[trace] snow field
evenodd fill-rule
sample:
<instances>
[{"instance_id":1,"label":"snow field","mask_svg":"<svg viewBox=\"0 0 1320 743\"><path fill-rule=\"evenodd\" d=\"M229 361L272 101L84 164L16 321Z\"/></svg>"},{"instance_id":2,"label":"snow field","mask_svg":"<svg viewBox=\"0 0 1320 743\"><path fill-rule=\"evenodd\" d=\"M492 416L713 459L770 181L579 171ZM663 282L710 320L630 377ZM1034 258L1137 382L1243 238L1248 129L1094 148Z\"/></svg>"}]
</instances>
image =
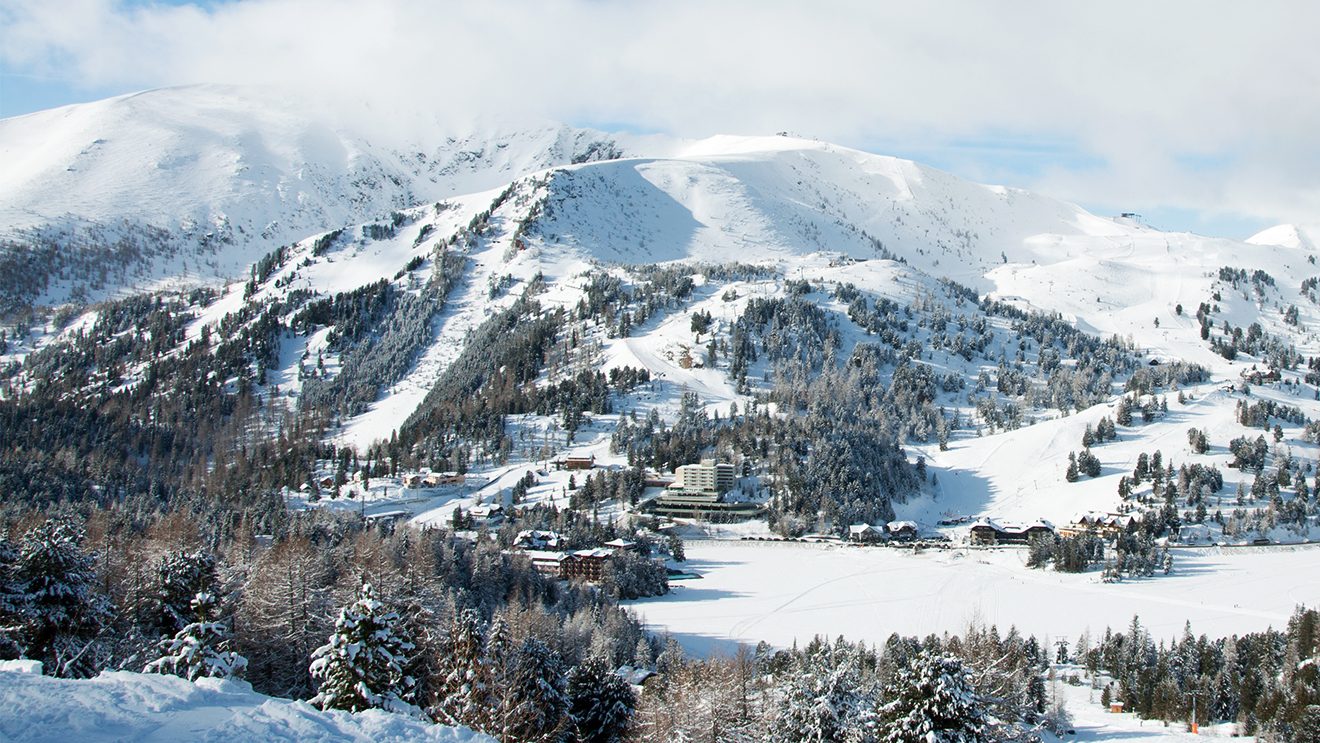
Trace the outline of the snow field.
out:
<instances>
[{"instance_id":1,"label":"snow field","mask_svg":"<svg viewBox=\"0 0 1320 743\"><path fill-rule=\"evenodd\" d=\"M1194 633L1213 637L1284 626L1296 606L1320 603L1320 587L1312 578L1320 547L1280 547L1263 550L1238 549L1175 549L1175 569L1171 575L1103 585L1097 573L1069 574L1025 568L1026 550L1010 548L929 550L915 554L912 550L766 542L690 541L686 546L687 567L703 577L674 583L670 595L630 603L651 630L672 634L691 651L702 655L764 640L780 648L805 643L817 634L881 644L893 633L922 637L931 633L961 633L970 623L993 624L1005 633L1010 625L1041 639L1065 637L1072 643L1083 633L1102 634L1107 626L1121 631L1136 614L1155 638L1178 636L1189 620Z\"/></svg>"}]
</instances>

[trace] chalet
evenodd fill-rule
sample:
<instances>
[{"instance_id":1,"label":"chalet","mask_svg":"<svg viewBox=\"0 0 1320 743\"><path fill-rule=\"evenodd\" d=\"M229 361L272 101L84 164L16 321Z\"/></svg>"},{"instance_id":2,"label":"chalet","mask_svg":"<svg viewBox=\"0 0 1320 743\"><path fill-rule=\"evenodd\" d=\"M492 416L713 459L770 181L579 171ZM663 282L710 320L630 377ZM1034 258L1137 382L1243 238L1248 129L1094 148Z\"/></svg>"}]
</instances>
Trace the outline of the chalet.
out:
<instances>
[{"instance_id":1,"label":"chalet","mask_svg":"<svg viewBox=\"0 0 1320 743\"><path fill-rule=\"evenodd\" d=\"M983 518L972 525L970 529L970 541L974 544L1025 544L1033 537L1056 533L1054 527L1048 521L1042 520L1026 523L999 521Z\"/></svg>"},{"instance_id":2,"label":"chalet","mask_svg":"<svg viewBox=\"0 0 1320 743\"><path fill-rule=\"evenodd\" d=\"M1078 517L1069 525L1059 528L1058 533L1064 536L1075 536L1083 534L1095 534L1110 540L1115 539L1128 529L1137 523L1138 519L1134 514L1127 514L1089 512Z\"/></svg>"},{"instance_id":3,"label":"chalet","mask_svg":"<svg viewBox=\"0 0 1320 743\"><path fill-rule=\"evenodd\" d=\"M885 526L886 532L890 539L898 541L912 541L916 539L918 534L918 528L916 523L912 521L890 521Z\"/></svg>"},{"instance_id":4,"label":"chalet","mask_svg":"<svg viewBox=\"0 0 1320 743\"><path fill-rule=\"evenodd\" d=\"M455 472L436 473L430 472L425 472L421 478L421 486L429 488L434 488L443 486L462 485L466 481L464 476Z\"/></svg>"},{"instance_id":5,"label":"chalet","mask_svg":"<svg viewBox=\"0 0 1320 743\"><path fill-rule=\"evenodd\" d=\"M522 530L516 536L514 542L515 547L527 550L557 550L564 542L563 537L555 531L535 530Z\"/></svg>"},{"instance_id":6,"label":"chalet","mask_svg":"<svg viewBox=\"0 0 1320 743\"><path fill-rule=\"evenodd\" d=\"M594 454L586 457L579 456L573 457L566 457L562 462L562 468L569 470L589 470L595 468L595 461Z\"/></svg>"},{"instance_id":7,"label":"chalet","mask_svg":"<svg viewBox=\"0 0 1320 743\"><path fill-rule=\"evenodd\" d=\"M422 487L422 477L418 474L410 474L403 478L403 484L405 488L416 489Z\"/></svg>"},{"instance_id":8,"label":"chalet","mask_svg":"<svg viewBox=\"0 0 1320 743\"><path fill-rule=\"evenodd\" d=\"M490 522L502 521L505 517L503 505L498 503L484 505L477 505L472 507L468 510L468 514L475 518L480 518Z\"/></svg>"},{"instance_id":9,"label":"chalet","mask_svg":"<svg viewBox=\"0 0 1320 743\"><path fill-rule=\"evenodd\" d=\"M884 538L883 532L869 524L855 524L849 526L848 535L849 542L872 543L880 541Z\"/></svg>"},{"instance_id":10,"label":"chalet","mask_svg":"<svg viewBox=\"0 0 1320 743\"><path fill-rule=\"evenodd\" d=\"M603 546L611 550L616 553L621 552L636 552L640 553L640 546L635 542L619 538L604 542Z\"/></svg>"},{"instance_id":11,"label":"chalet","mask_svg":"<svg viewBox=\"0 0 1320 743\"><path fill-rule=\"evenodd\" d=\"M322 488L330 488L334 487L336 483L334 477L327 476L322 478L318 481L318 485Z\"/></svg>"}]
</instances>

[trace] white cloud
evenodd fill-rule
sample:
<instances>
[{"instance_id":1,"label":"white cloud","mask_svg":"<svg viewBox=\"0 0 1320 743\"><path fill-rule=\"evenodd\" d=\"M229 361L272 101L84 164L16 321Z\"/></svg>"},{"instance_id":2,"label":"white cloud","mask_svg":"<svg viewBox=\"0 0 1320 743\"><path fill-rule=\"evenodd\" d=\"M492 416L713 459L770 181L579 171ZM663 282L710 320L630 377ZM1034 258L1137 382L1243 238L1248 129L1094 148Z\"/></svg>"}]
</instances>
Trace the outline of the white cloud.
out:
<instances>
[{"instance_id":1,"label":"white cloud","mask_svg":"<svg viewBox=\"0 0 1320 743\"><path fill-rule=\"evenodd\" d=\"M466 3L413 0L239 0L211 6L131 5L105 0L0 0L0 25L6 29L0 54L11 67L63 71L91 85L124 84L146 87L201 82L293 84L399 125L495 113L583 122L620 122L682 135L789 130L846 143L906 142L912 152L970 139L1017 141L1037 137L1068 143L1069 157L1028 169L966 161L966 169L984 171L1087 203L1184 207L1300 221L1320 220L1320 45L1314 44L1320 5L1304 1L1264 3L1174 1L1079 3L965 0L942 2L619 2L600 0L494 0ZM1083 158L1103 163L1079 168Z\"/></svg>"}]
</instances>

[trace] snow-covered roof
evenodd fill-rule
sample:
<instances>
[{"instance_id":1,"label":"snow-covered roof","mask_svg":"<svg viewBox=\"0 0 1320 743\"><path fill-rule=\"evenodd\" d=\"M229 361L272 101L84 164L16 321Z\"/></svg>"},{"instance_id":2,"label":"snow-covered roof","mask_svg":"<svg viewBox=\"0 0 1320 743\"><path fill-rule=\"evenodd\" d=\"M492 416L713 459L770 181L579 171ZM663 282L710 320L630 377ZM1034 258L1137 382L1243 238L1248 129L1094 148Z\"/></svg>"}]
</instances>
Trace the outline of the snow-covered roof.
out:
<instances>
[{"instance_id":1,"label":"snow-covered roof","mask_svg":"<svg viewBox=\"0 0 1320 743\"><path fill-rule=\"evenodd\" d=\"M895 520L887 523L886 527L890 532L909 529L914 530L918 529L916 522L908 520Z\"/></svg>"},{"instance_id":2,"label":"snow-covered roof","mask_svg":"<svg viewBox=\"0 0 1320 743\"><path fill-rule=\"evenodd\" d=\"M849 526L849 534L863 534L871 532L877 532L878 530L870 524L857 524Z\"/></svg>"},{"instance_id":3,"label":"snow-covered roof","mask_svg":"<svg viewBox=\"0 0 1320 743\"><path fill-rule=\"evenodd\" d=\"M574 551L573 556L578 557L600 559L607 558L613 555L613 551L602 548L592 548Z\"/></svg>"},{"instance_id":4,"label":"snow-covered roof","mask_svg":"<svg viewBox=\"0 0 1320 743\"><path fill-rule=\"evenodd\" d=\"M971 528L986 526L1000 532L1011 533L1021 533L1036 528L1043 528L1051 530L1055 528L1052 523L1044 519L1039 519L1029 522L1005 521L983 517L975 522Z\"/></svg>"}]
</instances>

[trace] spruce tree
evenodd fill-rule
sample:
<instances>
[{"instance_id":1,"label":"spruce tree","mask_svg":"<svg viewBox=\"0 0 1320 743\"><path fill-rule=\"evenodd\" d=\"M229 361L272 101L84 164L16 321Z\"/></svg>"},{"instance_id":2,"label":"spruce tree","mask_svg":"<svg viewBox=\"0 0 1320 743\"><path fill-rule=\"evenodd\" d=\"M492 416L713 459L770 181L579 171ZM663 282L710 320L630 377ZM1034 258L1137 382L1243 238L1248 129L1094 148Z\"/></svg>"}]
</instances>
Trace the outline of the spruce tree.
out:
<instances>
[{"instance_id":1,"label":"spruce tree","mask_svg":"<svg viewBox=\"0 0 1320 743\"><path fill-rule=\"evenodd\" d=\"M317 695L310 701L324 709L337 708L354 712L374 708L396 711L409 711L414 692L414 679L408 674L409 654L414 648L414 644L400 634L400 616L377 599L370 584L363 584L355 602L341 610L328 643L313 652L310 672L319 685Z\"/></svg>"},{"instance_id":2,"label":"spruce tree","mask_svg":"<svg viewBox=\"0 0 1320 743\"><path fill-rule=\"evenodd\" d=\"M227 678L240 675L247 666L247 659L229 649L229 630L219 619L219 606L214 596L203 592L195 595L191 603L193 621L187 624L171 638L163 638L159 644L161 656L145 666L143 673L158 673L178 675L193 681L200 677Z\"/></svg>"},{"instance_id":3,"label":"spruce tree","mask_svg":"<svg viewBox=\"0 0 1320 743\"><path fill-rule=\"evenodd\" d=\"M22 538L17 567L17 576L27 595L27 610L24 631L27 657L43 661L46 672L56 675L79 675L81 669L73 667L74 662L86 657L87 646L102 628L110 615L109 601L96 590L93 558L81 548L84 537L81 528L66 520L52 519L28 531Z\"/></svg>"},{"instance_id":4,"label":"spruce tree","mask_svg":"<svg viewBox=\"0 0 1320 743\"><path fill-rule=\"evenodd\" d=\"M431 711L434 718L447 724L464 725L479 730L488 730L493 703L491 697L491 663L486 654L486 629L478 612L472 608L455 612L442 644L442 661L437 673L438 683Z\"/></svg>"},{"instance_id":5,"label":"spruce tree","mask_svg":"<svg viewBox=\"0 0 1320 743\"><path fill-rule=\"evenodd\" d=\"M986 717L984 704L973 688L967 670L958 659L924 651L898 673L882 695L886 702L880 710L882 738L887 743L978 743L986 739Z\"/></svg>"},{"instance_id":6,"label":"spruce tree","mask_svg":"<svg viewBox=\"0 0 1320 743\"><path fill-rule=\"evenodd\" d=\"M635 705L635 698L629 685L611 670L603 660L592 658L574 668L569 675L567 690L571 705L570 710L573 721L572 738L577 743L612 743L621 739L626 731Z\"/></svg>"},{"instance_id":7,"label":"spruce tree","mask_svg":"<svg viewBox=\"0 0 1320 743\"><path fill-rule=\"evenodd\" d=\"M500 732L498 736L502 741L538 743L562 740L571 722L568 714L570 701L566 689L566 681L559 656L539 639L529 638L510 657L506 681L507 689L506 702L497 721Z\"/></svg>"},{"instance_id":8,"label":"spruce tree","mask_svg":"<svg viewBox=\"0 0 1320 743\"><path fill-rule=\"evenodd\" d=\"M183 628L195 614L193 603L199 593L208 593L216 580L216 567L215 558L206 552L198 551L190 552L176 551L164 555L157 565L156 586L153 598L155 619L158 624L157 630L162 633L171 634Z\"/></svg>"},{"instance_id":9,"label":"spruce tree","mask_svg":"<svg viewBox=\"0 0 1320 743\"><path fill-rule=\"evenodd\" d=\"M0 538L0 659L16 659L22 655L22 632L27 619L28 597L18 577L19 550L7 540Z\"/></svg>"}]
</instances>

